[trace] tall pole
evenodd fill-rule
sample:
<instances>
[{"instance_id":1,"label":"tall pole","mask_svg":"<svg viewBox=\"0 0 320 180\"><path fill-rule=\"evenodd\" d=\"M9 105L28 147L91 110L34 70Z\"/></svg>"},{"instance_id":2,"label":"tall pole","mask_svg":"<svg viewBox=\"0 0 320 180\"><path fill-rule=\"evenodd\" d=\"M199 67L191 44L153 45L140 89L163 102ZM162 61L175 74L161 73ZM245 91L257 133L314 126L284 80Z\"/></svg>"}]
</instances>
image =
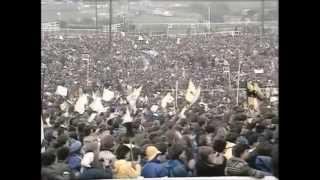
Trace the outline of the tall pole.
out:
<instances>
[{"instance_id":1,"label":"tall pole","mask_svg":"<svg viewBox=\"0 0 320 180\"><path fill-rule=\"evenodd\" d=\"M261 36L265 35L264 34L264 0L262 0L261 9Z\"/></svg>"},{"instance_id":2,"label":"tall pole","mask_svg":"<svg viewBox=\"0 0 320 180\"><path fill-rule=\"evenodd\" d=\"M111 30L112 26L112 0L109 0L109 54L111 53L112 43L112 37L111 32L112 28Z\"/></svg>"},{"instance_id":3,"label":"tall pole","mask_svg":"<svg viewBox=\"0 0 320 180\"><path fill-rule=\"evenodd\" d=\"M96 18L95 19L96 31L98 31L98 0L95 0L95 16Z\"/></svg>"},{"instance_id":4,"label":"tall pole","mask_svg":"<svg viewBox=\"0 0 320 180\"><path fill-rule=\"evenodd\" d=\"M208 17L209 29L209 33L211 30L211 8L209 5L208 10Z\"/></svg>"},{"instance_id":5,"label":"tall pole","mask_svg":"<svg viewBox=\"0 0 320 180\"><path fill-rule=\"evenodd\" d=\"M238 106L239 102L239 88L240 76L241 62L242 61L239 61L238 72L237 86L236 99L236 103Z\"/></svg>"}]
</instances>

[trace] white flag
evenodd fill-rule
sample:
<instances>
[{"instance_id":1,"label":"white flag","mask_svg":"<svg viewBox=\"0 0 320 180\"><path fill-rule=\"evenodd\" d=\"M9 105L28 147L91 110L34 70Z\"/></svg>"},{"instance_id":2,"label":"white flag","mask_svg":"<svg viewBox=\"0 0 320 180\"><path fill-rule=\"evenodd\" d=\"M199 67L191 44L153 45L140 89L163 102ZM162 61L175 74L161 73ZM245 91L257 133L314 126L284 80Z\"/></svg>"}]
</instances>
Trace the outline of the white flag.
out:
<instances>
[{"instance_id":1,"label":"white flag","mask_svg":"<svg viewBox=\"0 0 320 180\"><path fill-rule=\"evenodd\" d=\"M67 88L62 86L58 86L56 90L55 94L60 95L64 97L67 96Z\"/></svg>"},{"instance_id":2,"label":"white flag","mask_svg":"<svg viewBox=\"0 0 320 180\"><path fill-rule=\"evenodd\" d=\"M102 99L107 102L113 99L115 95L115 93L107 89L104 89L103 94L103 95Z\"/></svg>"},{"instance_id":3,"label":"white flag","mask_svg":"<svg viewBox=\"0 0 320 180\"><path fill-rule=\"evenodd\" d=\"M187 109L186 105L185 108L184 106L179 115L180 120L181 119L185 119L186 118L185 114L184 114Z\"/></svg>"},{"instance_id":4,"label":"white flag","mask_svg":"<svg viewBox=\"0 0 320 180\"><path fill-rule=\"evenodd\" d=\"M254 73L257 74L265 73L264 72L264 70L262 69L254 69Z\"/></svg>"},{"instance_id":5,"label":"white flag","mask_svg":"<svg viewBox=\"0 0 320 180\"><path fill-rule=\"evenodd\" d=\"M122 118L123 121L122 124L126 123L131 122L133 121L131 115L130 117L130 113L128 108L127 106L126 113Z\"/></svg>"},{"instance_id":6,"label":"white flag","mask_svg":"<svg viewBox=\"0 0 320 180\"><path fill-rule=\"evenodd\" d=\"M65 111L69 106L67 102L63 102L59 107L60 107L61 111Z\"/></svg>"},{"instance_id":7,"label":"white flag","mask_svg":"<svg viewBox=\"0 0 320 180\"><path fill-rule=\"evenodd\" d=\"M271 97L270 98L270 102L277 102L278 101L278 97L274 96L273 96Z\"/></svg>"},{"instance_id":8,"label":"white flag","mask_svg":"<svg viewBox=\"0 0 320 180\"><path fill-rule=\"evenodd\" d=\"M131 108L135 113L137 109L136 108L136 102L138 98L140 95L142 88L142 87L141 85L138 89L134 89L132 93L127 96L127 101L128 101Z\"/></svg>"},{"instance_id":9,"label":"white flag","mask_svg":"<svg viewBox=\"0 0 320 180\"><path fill-rule=\"evenodd\" d=\"M43 142L44 138L44 134L43 121L41 116L41 145ZM45 152L45 147L42 147L41 149L41 153Z\"/></svg>"},{"instance_id":10,"label":"white flag","mask_svg":"<svg viewBox=\"0 0 320 180\"><path fill-rule=\"evenodd\" d=\"M74 110L74 111L80 113L78 114L83 114L85 110L85 105L89 104L88 103L87 95L85 94L84 94L80 96L75 105Z\"/></svg>"},{"instance_id":11,"label":"white flag","mask_svg":"<svg viewBox=\"0 0 320 180\"><path fill-rule=\"evenodd\" d=\"M89 123L93 121L95 118L97 114L98 113L92 113L88 119L88 121Z\"/></svg>"},{"instance_id":12,"label":"white flag","mask_svg":"<svg viewBox=\"0 0 320 180\"><path fill-rule=\"evenodd\" d=\"M143 40L143 37L141 35L139 35L138 40L141 40L139 41Z\"/></svg>"},{"instance_id":13,"label":"white flag","mask_svg":"<svg viewBox=\"0 0 320 180\"><path fill-rule=\"evenodd\" d=\"M178 44L179 46L180 42L180 38L177 38L177 40L176 44Z\"/></svg>"},{"instance_id":14,"label":"white flag","mask_svg":"<svg viewBox=\"0 0 320 180\"><path fill-rule=\"evenodd\" d=\"M153 106L149 109L154 113L158 110L159 106L155 105L151 105Z\"/></svg>"},{"instance_id":15,"label":"white flag","mask_svg":"<svg viewBox=\"0 0 320 180\"><path fill-rule=\"evenodd\" d=\"M149 41L147 39L146 44L149 44Z\"/></svg>"},{"instance_id":16,"label":"white flag","mask_svg":"<svg viewBox=\"0 0 320 180\"><path fill-rule=\"evenodd\" d=\"M192 104L199 98L200 94L200 87L199 85L198 89L196 89L192 81L190 79L189 81L188 88L186 93L185 96L186 100L190 103Z\"/></svg>"},{"instance_id":17,"label":"white flag","mask_svg":"<svg viewBox=\"0 0 320 180\"><path fill-rule=\"evenodd\" d=\"M107 108L104 107L101 101L101 98L100 97L96 97L92 103L91 103L89 107L94 111L99 113L104 112L106 112Z\"/></svg>"},{"instance_id":18,"label":"white flag","mask_svg":"<svg viewBox=\"0 0 320 180\"><path fill-rule=\"evenodd\" d=\"M161 106L162 108L166 108L166 107L168 103L172 103L174 100L174 99L171 95L171 93L167 93L167 94L161 101Z\"/></svg>"},{"instance_id":19,"label":"white flag","mask_svg":"<svg viewBox=\"0 0 320 180\"><path fill-rule=\"evenodd\" d=\"M52 125L50 123L50 118L48 118L50 117L46 118L46 123L48 127L52 127Z\"/></svg>"}]
</instances>

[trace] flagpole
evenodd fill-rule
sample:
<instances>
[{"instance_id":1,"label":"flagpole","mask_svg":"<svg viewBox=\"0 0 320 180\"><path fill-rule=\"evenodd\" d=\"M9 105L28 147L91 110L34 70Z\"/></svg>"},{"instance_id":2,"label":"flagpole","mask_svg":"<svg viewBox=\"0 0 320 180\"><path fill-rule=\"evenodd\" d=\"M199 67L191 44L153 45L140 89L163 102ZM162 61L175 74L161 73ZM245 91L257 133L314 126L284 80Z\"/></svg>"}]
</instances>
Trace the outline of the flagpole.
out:
<instances>
[{"instance_id":1,"label":"flagpole","mask_svg":"<svg viewBox=\"0 0 320 180\"><path fill-rule=\"evenodd\" d=\"M176 85L175 90L176 88L175 93L176 91L175 96L175 109L177 113L178 106L177 102L178 94L178 81L176 81Z\"/></svg>"},{"instance_id":2,"label":"flagpole","mask_svg":"<svg viewBox=\"0 0 320 180\"><path fill-rule=\"evenodd\" d=\"M89 84L89 70L90 66L89 68L90 62L90 56L87 62L87 79L86 77L87 81L86 79L87 82L86 83L88 88Z\"/></svg>"},{"instance_id":3,"label":"flagpole","mask_svg":"<svg viewBox=\"0 0 320 180\"><path fill-rule=\"evenodd\" d=\"M237 106L239 103L239 88L240 74L241 65L241 61L239 61L238 72L237 87L236 102Z\"/></svg>"}]
</instances>

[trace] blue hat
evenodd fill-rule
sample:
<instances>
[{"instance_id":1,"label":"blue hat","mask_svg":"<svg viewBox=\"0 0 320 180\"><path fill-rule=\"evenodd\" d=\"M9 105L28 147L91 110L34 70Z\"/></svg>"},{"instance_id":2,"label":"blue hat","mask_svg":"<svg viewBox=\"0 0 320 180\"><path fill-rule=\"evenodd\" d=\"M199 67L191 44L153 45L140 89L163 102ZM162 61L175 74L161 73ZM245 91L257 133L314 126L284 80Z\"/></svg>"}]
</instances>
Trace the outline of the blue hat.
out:
<instances>
[{"instance_id":1,"label":"blue hat","mask_svg":"<svg viewBox=\"0 0 320 180\"><path fill-rule=\"evenodd\" d=\"M81 149L82 145L80 141L76 141L69 146L70 153L73 153L79 151Z\"/></svg>"}]
</instances>

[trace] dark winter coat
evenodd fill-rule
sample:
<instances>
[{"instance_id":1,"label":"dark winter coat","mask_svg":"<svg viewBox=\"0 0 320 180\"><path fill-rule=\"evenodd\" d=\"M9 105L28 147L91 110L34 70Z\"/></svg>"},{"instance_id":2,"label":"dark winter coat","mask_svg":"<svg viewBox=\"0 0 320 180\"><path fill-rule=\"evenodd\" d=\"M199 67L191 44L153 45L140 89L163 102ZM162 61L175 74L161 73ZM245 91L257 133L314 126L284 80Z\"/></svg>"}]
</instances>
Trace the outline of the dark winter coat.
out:
<instances>
[{"instance_id":1,"label":"dark winter coat","mask_svg":"<svg viewBox=\"0 0 320 180\"><path fill-rule=\"evenodd\" d=\"M146 163L143 167L141 174L144 178L153 178L169 176L167 169L161 164L159 160L155 159Z\"/></svg>"},{"instance_id":2,"label":"dark winter coat","mask_svg":"<svg viewBox=\"0 0 320 180\"><path fill-rule=\"evenodd\" d=\"M105 170L101 168L84 168L82 173L80 175L79 180L83 180L98 179L112 179L112 170L108 168Z\"/></svg>"}]
</instances>

